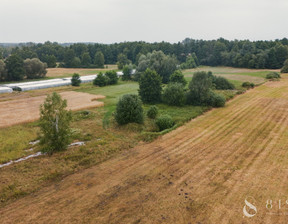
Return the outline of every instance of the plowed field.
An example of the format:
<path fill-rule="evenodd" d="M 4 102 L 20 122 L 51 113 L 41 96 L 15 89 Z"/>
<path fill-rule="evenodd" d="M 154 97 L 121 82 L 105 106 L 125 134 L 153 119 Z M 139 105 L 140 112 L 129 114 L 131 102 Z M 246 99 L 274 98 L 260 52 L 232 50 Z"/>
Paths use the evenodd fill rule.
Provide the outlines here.
<path fill-rule="evenodd" d="M 0 209 L 0 223 L 107 223 L 111 224 L 142 223 L 200 223 L 204 224 L 209 223 L 217 224 L 230 223 L 287 223 L 288 177 L 288 78 L 286 75 L 280 82 L 269 82 L 246 93 L 229 102 L 224 108 L 213 110 L 149 144 L 142 145 L 122 154 L 99 165 L 63 179 L 59 184 L 44 188 L 37 192 L 16 201 Z M 249 218 L 243 214 L 245 199 L 254 205 L 257 209 L 251 209 L 246 205 L 245 210 L 254 217 Z"/>

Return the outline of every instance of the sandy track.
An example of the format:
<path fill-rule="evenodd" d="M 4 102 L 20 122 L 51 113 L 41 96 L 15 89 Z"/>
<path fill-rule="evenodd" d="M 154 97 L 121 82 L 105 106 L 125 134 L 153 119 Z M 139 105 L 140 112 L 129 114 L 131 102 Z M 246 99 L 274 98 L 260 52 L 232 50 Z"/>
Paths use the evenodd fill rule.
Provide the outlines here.
<path fill-rule="evenodd" d="M 0 221 L 6 223 L 126 223 L 222 223 L 287 223 L 287 213 L 288 205 L 284 204 L 288 197 L 288 189 L 287 185 L 288 171 L 288 77 L 286 76 L 279 82 L 268 82 L 231 101 L 225 108 L 213 110 L 157 140 L 152 143 L 137 147 L 99 165 L 68 177 L 58 184 L 45 188 L 34 194 L 14 202 L 0 210 Z M 257 208 L 257 213 L 253 218 L 248 218 L 243 215 L 244 199 L 249 196 L 254 198 L 248 198 Z M 272 200 L 273 206 L 270 210 L 266 208 L 267 200 Z M 279 210 L 279 199 L 283 205 Z M 253 214 L 253 210 L 247 209 L 249 213 Z"/>
<path fill-rule="evenodd" d="M 20 99 L 0 102 L 0 128 L 22 123 L 34 121 L 40 118 L 39 111 L 40 106 L 44 101 L 47 96 L 38 96 L 36 97 L 31 97 Z M 63 99 L 67 99 L 68 109 L 75 110 L 79 110 L 87 108 L 98 107 L 105 105 L 103 102 L 95 101 L 98 99 L 102 99 L 106 96 L 87 94 L 89 93 L 82 93 L 70 91 L 60 93 Z"/>

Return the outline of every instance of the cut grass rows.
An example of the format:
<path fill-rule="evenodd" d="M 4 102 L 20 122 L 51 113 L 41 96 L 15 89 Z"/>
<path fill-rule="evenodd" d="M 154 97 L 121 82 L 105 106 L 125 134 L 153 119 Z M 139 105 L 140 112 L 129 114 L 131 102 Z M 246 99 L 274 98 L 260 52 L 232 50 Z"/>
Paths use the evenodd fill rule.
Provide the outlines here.
<path fill-rule="evenodd" d="M 216 136 L 213 138 L 217 141 L 217 140 L 219 141 L 222 140 L 217 137 L 219 136 Z M 186 144 L 184 145 L 189 145 L 191 147 L 191 144 L 189 143 L 192 143 L 186 140 Z M 179 152 L 179 155 L 183 155 L 183 154 L 187 153 L 186 152 L 182 150 L 181 153 L 181 154 Z M 214 144 L 217 142 L 212 142 L 212 143 L 208 145 L 215 145 L 215 147 L 218 145 Z M 205 142 L 207 142 L 210 140 L 205 139 Z M 181 139 L 181 141 L 185 141 L 185 139 Z M 193 144 L 195 145 L 195 150 L 197 147 L 197 145 Z M 184 157 L 181 159 L 185 159 L 188 157 Z M 176 147 L 179 151 L 180 150 L 182 149 L 180 149 Z M 198 142 L 200 142 L 204 139 L 202 139 Z M 224 138 L 223 140 L 222 138 L 223 142 L 225 142 Z M 182 146 L 183 149 L 186 146 Z M 249 113 L 252 115 L 253 115 L 253 113 Z M 218 133 L 220 132 L 222 131 L 218 131 Z M 227 136 L 226 134 L 223 136 Z M 174 147 L 176 146 L 172 146 L 172 148 Z M 212 160 L 213 162 L 214 157 Z M 192 139 L 195 140 L 195 138 Z M 233 143 L 233 142 L 234 141 L 230 142 Z M 170 152 L 173 153 L 173 151 Z M 229 134 L 231 133 L 226 133 Z M 253 108 L 252 106 L 251 108 Z M 224 124 L 223 126 L 225 126 Z M 191 148 L 189 149 L 191 150 Z M 247 113 L 246 114 L 247 116 Z"/>
<path fill-rule="evenodd" d="M 94 117 L 73 122 L 73 128 L 80 134 L 76 135 L 76 139 L 87 141 L 86 146 L 81 147 L 62 152 L 50 158 L 40 158 L 26 162 L 24 164 L 14 165 L 14 170 L 4 169 L 8 171 L 2 175 L 2 179 L 6 179 L 5 184 L 12 187 L 5 190 L 0 195 L 4 201 L 20 196 L 35 190 L 51 181 L 55 181 L 64 176 L 85 168 L 92 166 L 104 160 L 109 158 L 117 152 L 135 146 L 141 138 L 138 131 L 143 131 L 143 127 L 135 126 L 129 126 L 120 128 L 116 126 L 112 115 L 115 110 L 117 101 L 121 95 L 131 93 L 137 94 L 138 84 L 133 82 L 121 82 L 117 85 L 98 88 L 93 87 L 92 84 L 84 84 L 73 90 L 94 94 L 99 94 L 107 96 L 103 101 L 106 107 L 95 110 L 91 110 L 95 115 Z M 6 155 L 0 158 L 2 162 L 21 157 L 28 154 L 23 150 L 29 148 L 28 142 L 37 139 L 37 122 L 15 126 L 8 130 L 0 129 L 0 136 L 8 136 L 5 146 L 0 146 L 0 152 L 6 150 Z M 185 160 L 181 153 L 186 153 L 189 145 L 196 149 L 199 143 L 208 136 L 210 136 L 209 143 L 217 140 L 218 135 L 214 136 L 213 135 L 230 125 L 217 119 L 210 124 L 206 124 L 207 131 L 200 134 L 192 131 L 191 135 L 197 135 L 194 139 L 187 135 L 178 139 L 168 146 L 171 150 L 171 154 L 178 156 L 179 161 Z M 206 110 L 206 108 L 187 106 L 180 108 L 171 107 L 163 104 L 158 105 L 161 114 L 169 114 L 180 125 L 201 114 Z M 20 143 L 22 144 L 12 146 L 13 138 L 12 134 L 17 130 L 27 139 L 22 143 L 20 138 L 15 140 Z M 161 158 L 166 153 L 161 149 L 151 156 L 151 159 Z M 42 161 L 46 161 L 47 165 L 46 170 L 34 170 Z M 18 173 L 22 173 L 24 169 L 28 174 L 21 178 Z M 244 116 L 242 112 L 245 108 L 240 109 L 235 113 Z M 179 129 L 186 130 L 192 126 L 188 125 Z M 146 112 L 150 105 L 144 105 L 144 109 Z M 220 112 L 212 111 L 216 117 Z M 29 176 L 31 172 L 35 172 L 35 176 Z M 27 185 L 27 181 L 34 183 L 29 186 Z M 145 162 L 147 158 L 143 158 L 143 166 Z M 241 117 L 234 116 L 236 120 Z M 186 78 L 191 81 L 191 76 Z M 257 102 L 255 100 L 249 103 Z M 13 175 L 14 179 L 9 177 Z M 185 141 L 184 145 L 180 144 Z M 152 124 L 148 122 L 148 126 Z M 227 131 L 227 135 L 231 133 Z M 17 181 L 14 180 L 17 176 Z M 251 114 L 253 112 L 251 107 Z M 26 186 L 24 188 L 19 186 Z M 176 130 L 176 133 L 180 131 Z"/>
<path fill-rule="evenodd" d="M 188 152 L 182 149 L 186 149 L 190 151 L 192 146 L 192 149 L 197 149 L 198 145 L 202 143 L 203 139 L 205 139 L 206 140 L 204 142 L 212 141 L 214 140 L 215 141 L 210 144 L 212 145 L 218 142 L 220 140 L 219 139 L 218 135 L 221 135 L 221 128 L 226 127 L 227 127 L 227 124 L 221 120 L 220 121 L 212 122 L 207 122 L 208 126 L 203 128 L 204 132 L 203 132 L 199 130 L 201 134 L 197 136 L 198 135 L 194 136 L 192 132 L 190 137 L 190 135 L 184 135 L 184 137 L 176 141 L 175 142 L 173 138 L 173 141 L 168 144 L 168 148 L 160 147 L 159 151 L 149 157 L 154 160 L 157 155 L 157 158 L 161 159 L 162 153 L 166 151 L 167 150 L 169 150 L 170 154 L 172 154 L 177 151 L 181 151 L 182 152 L 178 154 L 180 158 L 182 154 L 183 155 L 186 155 L 180 159 L 187 159 L 187 155 L 184 153 Z M 192 125 L 195 126 L 195 123 L 192 122 L 183 128 L 180 128 L 181 131 L 180 133 L 176 130 L 177 131 L 172 133 L 177 134 L 181 134 L 181 132 L 182 132 L 186 132 L 190 127 L 188 126 Z M 245 110 L 247 109 L 243 107 L 239 113 L 240 114 L 242 118 L 246 116 L 246 114 L 241 112 L 245 111 L 248 113 L 250 112 Z M 209 130 L 216 130 L 212 133 L 217 133 L 219 134 L 215 136 L 214 136 L 209 133 Z M 214 139 L 206 139 L 205 138 L 207 133 L 214 137 L 212 138 Z M 250 102 L 246 102 L 247 106 L 251 108 L 251 110 L 255 110 L 253 106 L 252 108 Z M 238 122 L 237 119 L 242 119 L 240 118 L 236 118 L 232 120 L 235 122 Z M 221 113 L 221 109 L 217 109 L 214 113 L 217 111 Z M 191 148 L 188 149 L 187 145 Z M 249 114 L 253 115 L 253 112 Z M 215 128 L 218 127 L 217 131 Z M 216 113 L 214 115 L 217 117 Z M 200 118 L 198 118 L 198 122 Z M 232 129 L 230 130 L 233 130 L 233 126 Z M 207 119 L 207 117 L 204 118 Z M 212 123 L 213 125 L 210 124 Z M 166 146 L 166 141 L 165 144 Z"/>

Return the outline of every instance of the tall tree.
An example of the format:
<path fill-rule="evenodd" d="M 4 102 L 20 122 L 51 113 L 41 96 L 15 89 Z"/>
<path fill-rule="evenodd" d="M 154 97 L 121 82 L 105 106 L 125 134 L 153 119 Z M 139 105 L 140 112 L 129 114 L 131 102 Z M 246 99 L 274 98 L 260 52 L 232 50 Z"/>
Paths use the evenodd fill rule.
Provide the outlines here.
<path fill-rule="evenodd" d="M 19 56 L 15 54 L 13 54 L 7 58 L 5 62 L 6 63 L 7 75 L 7 80 L 10 81 L 14 81 L 23 80 L 25 75 L 24 64 L 23 59 Z"/>
<path fill-rule="evenodd" d="M 75 53 L 73 49 L 68 49 L 65 51 L 64 58 L 65 67 L 69 67 L 67 68 L 73 67 L 73 61 L 75 57 Z"/>
<path fill-rule="evenodd" d="M 82 54 L 81 61 L 81 65 L 84 67 L 89 67 L 91 63 L 91 58 L 89 53 L 87 52 L 86 52 Z"/>
<path fill-rule="evenodd" d="M 47 55 L 43 58 L 45 59 L 42 61 L 47 63 L 47 67 L 50 68 L 55 68 L 57 66 L 56 61 L 57 60 L 55 56 L 53 55 Z"/>
<path fill-rule="evenodd" d="M 27 59 L 24 61 L 24 65 L 25 73 L 27 77 L 27 79 L 40 78 L 41 78 L 45 76 L 47 72 L 46 67 L 47 69 L 47 64 L 42 62 L 37 58 L 32 58 L 34 59 Z"/>
<path fill-rule="evenodd" d="M 162 78 L 163 83 L 168 83 L 169 81 L 170 75 L 176 70 L 177 66 L 177 61 L 175 57 L 168 56 L 166 55 L 161 51 L 153 51 L 152 53 L 148 53 L 145 57 L 145 55 L 141 55 L 139 59 L 139 63 L 137 68 L 137 72 L 142 73 L 148 68 L 152 69 L 150 70 L 155 70 Z"/>
<path fill-rule="evenodd" d="M 189 100 L 191 104 L 196 105 L 201 105 L 205 104 L 208 100 L 210 96 L 210 91 L 212 87 L 212 83 L 211 74 L 204 72 L 195 72 L 192 79 L 189 84 L 189 87 L 188 102 Z"/>
<path fill-rule="evenodd" d="M 124 66 L 130 64 L 131 62 L 132 61 L 128 60 L 127 56 L 125 54 L 121 53 L 117 56 L 117 63 L 118 69 L 123 69 Z"/>
<path fill-rule="evenodd" d="M 139 81 L 139 94 L 141 98 L 144 103 L 154 103 L 159 102 L 161 101 L 162 85 L 162 81 L 161 83 L 162 78 L 161 77 L 157 72 L 152 70 L 148 68 L 141 76 L 140 80 Z"/>
<path fill-rule="evenodd" d="M 94 63 L 97 68 L 104 68 L 105 58 L 104 60 L 104 55 L 101 51 L 97 51 L 94 58 Z"/>

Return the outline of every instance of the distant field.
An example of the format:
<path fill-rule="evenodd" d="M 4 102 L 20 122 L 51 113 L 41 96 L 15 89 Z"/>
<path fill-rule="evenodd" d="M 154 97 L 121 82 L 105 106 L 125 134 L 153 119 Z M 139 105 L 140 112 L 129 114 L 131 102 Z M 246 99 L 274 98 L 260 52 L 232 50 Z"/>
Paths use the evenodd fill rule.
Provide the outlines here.
<path fill-rule="evenodd" d="M 189 69 L 185 71 L 187 72 L 191 72 L 193 73 L 197 71 L 211 71 L 215 74 L 224 74 L 243 73 L 241 74 L 250 73 L 257 73 L 261 74 L 262 73 L 266 73 L 271 71 L 275 71 L 280 72 L 280 70 L 278 69 L 252 69 L 242 68 L 224 67 L 220 67 L 222 66 L 216 67 L 205 66 L 201 66 L 194 69 Z"/>
<path fill-rule="evenodd" d="M 54 78 L 61 77 L 67 77 L 71 76 L 75 73 L 77 73 L 80 75 L 88 75 L 97 73 L 101 71 L 114 70 L 118 70 L 117 65 L 106 65 L 109 67 L 102 69 L 94 69 L 76 68 L 48 68 L 47 71 L 46 77 Z"/>
<path fill-rule="evenodd" d="M 240 68 L 224 67 L 217 67 L 201 66 L 197 68 L 185 70 L 184 73 L 185 77 L 192 77 L 194 72 L 199 71 L 210 71 L 215 75 L 224 77 L 230 80 L 238 81 L 242 83 L 248 81 L 248 82 L 252 82 L 255 84 L 260 84 L 266 81 L 265 77 L 267 76 L 265 75 L 272 71 L 280 72 L 280 70 L 273 70 L 253 69 Z"/>

